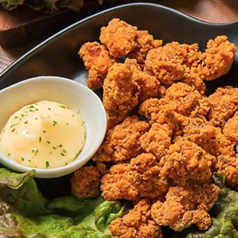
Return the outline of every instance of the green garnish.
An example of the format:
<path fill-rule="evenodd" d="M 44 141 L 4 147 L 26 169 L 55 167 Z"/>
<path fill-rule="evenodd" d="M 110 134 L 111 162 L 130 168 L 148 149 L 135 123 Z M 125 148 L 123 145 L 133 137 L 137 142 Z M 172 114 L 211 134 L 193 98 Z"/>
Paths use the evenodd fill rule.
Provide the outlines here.
<path fill-rule="evenodd" d="M 46 160 L 46 168 L 49 168 L 49 164 L 50 165 L 48 160 L 47 162 Z"/>

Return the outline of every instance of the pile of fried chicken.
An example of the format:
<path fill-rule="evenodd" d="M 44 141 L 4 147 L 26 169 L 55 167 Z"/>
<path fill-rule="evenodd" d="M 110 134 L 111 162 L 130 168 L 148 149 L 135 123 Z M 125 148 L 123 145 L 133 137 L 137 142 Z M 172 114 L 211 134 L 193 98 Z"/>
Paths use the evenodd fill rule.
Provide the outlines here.
<path fill-rule="evenodd" d="M 216 79 L 227 73 L 230 69 L 234 60 L 236 49 L 235 45 L 229 42 L 226 36 L 219 36 L 213 40 L 209 40 L 205 52 L 201 52 L 197 44 L 190 45 L 173 42 L 163 45 L 162 40 L 157 40 L 145 30 L 140 30 L 119 19 L 112 19 L 107 26 L 101 28 L 100 42 L 88 42 L 81 47 L 79 54 L 88 70 L 88 86 L 92 89 L 103 88 L 103 102 L 108 116 L 108 130 L 103 143 L 93 158 L 96 166 L 86 166 L 75 172 L 71 181 L 73 194 L 78 197 L 95 197 L 99 195 L 100 191 L 105 199 L 111 201 L 122 199 L 131 200 L 135 207 L 126 215 L 113 221 L 109 227 L 114 238 L 158 238 L 163 237 L 163 226 L 168 226 L 176 231 L 180 231 L 193 225 L 197 226 L 201 230 L 207 230 L 213 222 L 208 212 L 217 200 L 220 190 L 213 182 L 212 176 L 213 172 L 225 174 L 227 183 L 231 188 L 238 188 L 238 156 L 235 151 L 238 144 L 238 88 L 227 87 L 219 88 L 209 97 L 205 96 L 206 86 L 204 82 Z"/>

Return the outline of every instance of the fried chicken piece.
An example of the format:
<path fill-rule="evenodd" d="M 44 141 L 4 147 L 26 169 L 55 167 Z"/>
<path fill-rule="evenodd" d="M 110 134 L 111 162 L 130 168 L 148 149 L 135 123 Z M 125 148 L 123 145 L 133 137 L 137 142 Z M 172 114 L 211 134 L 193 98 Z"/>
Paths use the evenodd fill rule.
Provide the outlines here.
<path fill-rule="evenodd" d="M 162 40 L 154 40 L 154 37 L 146 30 L 138 30 L 137 33 L 137 41 L 139 50 L 144 57 L 147 55 L 150 50 L 154 48 L 158 48 L 162 46 L 163 42 Z"/>
<path fill-rule="evenodd" d="M 87 167 L 83 167 L 76 171 L 73 176 L 71 180 L 72 194 L 79 198 L 96 197 L 99 195 L 100 180 L 102 176 L 106 171 L 106 168 L 104 164 L 100 163 L 98 163 L 96 167 L 92 166 Z"/>
<path fill-rule="evenodd" d="M 139 99 L 139 103 L 141 103 L 146 100 L 150 98 L 156 98 L 160 96 L 160 84 L 156 77 L 154 76 L 152 76 L 144 72 L 142 72 L 140 66 L 135 59 L 131 59 L 127 58 L 125 62 L 125 64 L 129 65 L 131 70 L 133 74 L 133 80 L 138 84 L 140 88 Z"/>
<path fill-rule="evenodd" d="M 81 48 L 79 52 L 80 57 L 83 59 L 85 67 L 89 70 L 88 75 L 87 84 L 89 88 L 96 89 L 101 88 L 104 80 L 107 74 L 110 67 L 116 62 L 115 58 L 111 56 L 104 46 L 96 42 L 86 42 Z"/>
<path fill-rule="evenodd" d="M 102 177 L 101 182 L 101 186 L 102 196 L 107 200 L 127 199 L 128 200 L 137 200 L 143 197 L 153 198 L 164 195 L 168 189 L 168 185 L 166 180 L 160 176 L 160 171 L 161 169 L 157 162 L 156 157 L 151 154 L 147 153 L 143 153 L 130 161 L 130 163 L 118 164 L 111 167 L 110 171 Z"/>
<path fill-rule="evenodd" d="M 108 116 L 109 122 L 108 120 L 109 125 L 116 124 L 128 116 L 128 114 L 138 103 L 139 88 L 137 84 L 133 80 L 131 71 L 129 66 L 125 64 L 114 64 L 109 70 L 107 77 L 104 81 L 103 90 L 104 90 L 103 97 L 103 103 Z M 115 119 L 118 118 L 118 120 Z"/>
<path fill-rule="evenodd" d="M 226 155 L 220 155 L 222 156 L 218 156 L 218 162 L 216 166 L 217 170 L 217 172 L 225 175 L 226 177 L 226 183 L 230 186 L 234 188 L 238 189 L 238 155 L 232 155 L 234 156 Z"/>
<path fill-rule="evenodd" d="M 162 232 L 161 227 L 157 225 L 154 221 L 151 216 L 151 202 L 147 199 L 143 199 L 132 209 L 129 212 L 129 213 L 122 218 L 118 218 L 113 221 L 110 225 L 109 228 L 114 238 L 162 238 Z"/>
<path fill-rule="evenodd" d="M 190 141 L 195 143 L 201 147 L 207 152 L 212 155 L 216 156 L 229 154 L 230 155 L 234 155 L 234 151 L 232 142 L 225 137 L 222 133 L 221 129 L 214 126 L 203 117 L 197 117 L 193 118 L 184 116 L 177 113 L 171 110 L 167 110 L 164 115 L 166 121 L 173 129 L 173 135 L 174 141 L 178 140 L 182 137 Z M 213 164 L 213 169 L 216 164 Z M 216 161 L 213 162 L 216 163 Z"/>
<path fill-rule="evenodd" d="M 199 76 L 198 74 L 192 74 L 190 70 L 190 68 L 186 68 L 184 76 L 184 78 L 180 80 L 190 86 L 192 86 L 197 90 L 203 95 L 205 95 L 206 88 L 206 84 L 204 82 Z"/>
<path fill-rule="evenodd" d="M 209 143 L 210 140 L 215 137 L 216 128 L 214 126 L 210 125 L 204 117 L 197 117 L 193 118 L 184 116 L 175 112 L 175 111 L 171 110 L 167 110 L 165 113 L 165 118 L 167 123 L 172 127 L 173 127 L 173 137 L 176 138 L 176 136 L 181 136 L 193 142 L 202 147 L 203 144 Z"/>
<path fill-rule="evenodd" d="M 161 172 L 161 176 L 162 176 L 170 180 L 172 184 L 177 185 L 182 185 L 189 181 L 199 184 L 210 183 L 212 174 L 211 170 L 212 166 L 216 163 L 216 157 L 209 154 L 204 150 L 200 147 L 194 143 L 189 141 L 186 139 L 176 140 L 175 144 L 171 145 L 165 156 L 161 158 L 160 163 L 161 168 L 162 166 Z"/>
<path fill-rule="evenodd" d="M 164 46 L 159 48 L 153 49 L 148 53 L 145 63 L 146 70 L 152 75 L 155 75 L 158 79 L 163 85 L 168 86 L 172 85 L 174 82 L 179 80 L 183 78 L 185 70 L 185 66 L 183 64 L 186 51 L 180 44 L 176 42 L 171 42 L 173 43 L 169 43 Z"/>
<path fill-rule="evenodd" d="M 223 75 L 227 73 L 230 69 L 234 60 L 236 49 L 235 44 L 229 42 L 226 36 L 218 36 L 213 40 L 209 40 L 207 44 L 207 48 L 205 52 L 200 56 L 201 64 L 198 65 L 197 70 L 198 73 L 201 79 L 210 81 L 222 76 Z"/>
<path fill-rule="evenodd" d="M 189 116 L 193 113 L 193 117 L 198 116 L 206 116 L 206 115 L 210 109 L 209 105 L 206 103 L 204 103 L 204 99 L 202 95 L 196 90 L 188 85 L 184 83 L 178 82 L 180 83 L 175 83 L 169 88 L 167 90 L 164 98 L 160 99 L 151 99 L 147 100 L 141 104 L 139 112 L 141 116 L 145 116 L 151 123 L 155 123 L 155 122 L 163 124 L 166 123 L 164 113 L 168 110 L 172 110 L 183 115 Z"/>
<path fill-rule="evenodd" d="M 190 227 L 191 225 L 195 225 L 201 230 L 207 230 L 212 223 L 211 218 L 208 212 L 214 204 L 218 197 L 220 190 L 215 184 L 206 184 L 201 186 L 194 184 L 190 185 L 186 184 L 185 186 L 177 187 L 171 187 L 166 195 L 166 199 L 164 203 L 159 201 L 153 204 L 151 210 L 153 219 L 155 220 L 158 225 L 165 226 L 169 226 L 176 231 L 181 231 L 186 228 Z"/>
<path fill-rule="evenodd" d="M 137 116 L 133 116 L 126 118 L 123 122 L 107 132 L 104 142 L 96 153 L 93 158 L 94 161 L 114 162 L 118 162 L 128 160 L 135 157 L 140 154 L 142 150 L 140 142 L 140 138 L 143 134 L 149 130 L 149 124 L 145 122 L 140 120 Z"/>
<path fill-rule="evenodd" d="M 132 52 L 127 56 L 131 59 L 135 59 L 137 60 L 139 64 L 143 65 L 145 61 L 147 55 L 150 50 L 154 48 L 158 48 L 162 46 L 162 40 L 154 40 L 154 37 L 146 30 L 138 30 L 137 33 L 137 46 L 135 50 L 135 51 Z"/>
<path fill-rule="evenodd" d="M 170 104 L 169 106 L 169 101 L 163 98 L 162 99 L 152 98 L 147 100 L 142 103 L 139 109 L 139 114 L 142 116 L 146 117 L 146 118 L 151 124 L 156 123 L 157 123 L 163 124 L 167 122 L 164 119 L 164 113 L 166 110 L 167 109 L 173 108 Z"/>
<path fill-rule="evenodd" d="M 234 115 L 238 108 L 238 88 L 226 87 L 224 88 L 218 88 L 215 93 L 214 93 L 208 97 L 209 100 L 211 104 L 211 109 L 208 115 L 208 118 L 214 126 L 223 127 L 226 121 L 228 121 Z"/>
<path fill-rule="evenodd" d="M 238 146 L 238 132 L 237 134 L 238 130 L 238 112 L 236 112 L 234 116 L 226 122 L 226 123 L 223 129 L 223 132 L 227 139 L 233 142 L 234 145 Z"/>
<path fill-rule="evenodd" d="M 172 129 L 168 124 L 164 124 L 154 123 L 149 131 L 140 137 L 141 146 L 146 152 L 151 153 L 157 157 L 157 159 L 159 159 L 166 154 L 171 144 L 171 138 L 173 134 L 173 130 Z"/>
<path fill-rule="evenodd" d="M 100 40 L 102 44 L 106 46 L 112 56 L 119 58 L 128 54 L 134 50 L 137 46 L 136 37 L 137 39 L 137 27 L 132 26 L 125 22 L 119 19 L 114 18 L 116 19 L 113 19 L 109 22 L 107 27 L 102 27 L 101 29 Z"/>
<path fill-rule="evenodd" d="M 210 109 L 207 104 L 205 106 L 204 103 L 204 97 L 193 87 L 181 82 L 173 84 L 170 88 L 167 89 L 166 93 L 165 98 L 169 100 L 171 104 L 175 104 L 176 111 L 181 114 L 186 115 L 190 115 L 192 111 L 199 111 L 199 115 L 200 114 L 204 116 L 207 114 Z"/>

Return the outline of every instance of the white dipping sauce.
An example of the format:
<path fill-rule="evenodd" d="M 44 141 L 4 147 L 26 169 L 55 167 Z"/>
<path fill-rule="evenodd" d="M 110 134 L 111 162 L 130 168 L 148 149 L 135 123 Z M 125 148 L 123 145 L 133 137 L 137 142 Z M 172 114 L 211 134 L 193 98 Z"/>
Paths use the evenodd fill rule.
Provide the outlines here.
<path fill-rule="evenodd" d="M 66 107 L 66 106 L 55 102 L 47 101 L 43 101 L 26 106 L 13 114 L 10 118 L 2 131 L 0 138 L 0 150 L 14 160 L 23 165 L 34 168 L 56 168 L 67 165 L 67 164 L 76 159 L 76 158 L 82 150 L 85 142 L 86 131 L 82 120 L 80 116 Z"/>

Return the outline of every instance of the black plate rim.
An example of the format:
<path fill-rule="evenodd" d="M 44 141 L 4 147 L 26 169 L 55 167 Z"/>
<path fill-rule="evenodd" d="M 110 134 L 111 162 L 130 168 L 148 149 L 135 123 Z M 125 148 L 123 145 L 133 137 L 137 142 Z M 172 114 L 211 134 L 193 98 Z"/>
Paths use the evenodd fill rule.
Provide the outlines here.
<path fill-rule="evenodd" d="M 16 65 L 20 62 L 25 58 L 29 56 L 35 51 L 42 47 L 46 44 L 52 40 L 53 40 L 61 35 L 65 34 L 68 31 L 81 24 L 88 21 L 93 18 L 97 17 L 106 13 L 112 11 L 119 9 L 124 8 L 135 6 L 147 6 L 159 8 L 169 12 L 180 16 L 185 18 L 187 20 L 195 22 L 196 24 L 200 24 L 208 26 L 219 27 L 226 27 L 238 24 L 238 20 L 228 23 L 212 23 L 200 20 L 194 17 L 188 15 L 172 8 L 158 4 L 154 3 L 142 2 L 137 2 L 135 3 L 123 4 L 104 10 L 89 16 L 70 25 L 56 33 L 51 36 L 37 45 L 27 52 L 20 57 L 12 63 L 5 69 L 0 73 L 0 80 L 3 75 L 9 71 Z"/>

